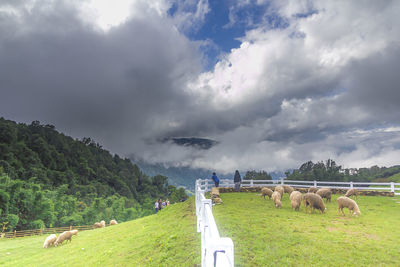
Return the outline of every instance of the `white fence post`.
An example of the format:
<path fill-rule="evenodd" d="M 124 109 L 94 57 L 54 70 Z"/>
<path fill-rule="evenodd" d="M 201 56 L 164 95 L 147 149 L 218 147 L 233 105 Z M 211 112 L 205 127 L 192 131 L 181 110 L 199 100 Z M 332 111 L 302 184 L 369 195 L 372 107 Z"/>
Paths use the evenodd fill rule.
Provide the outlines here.
<path fill-rule="evenodd" d="M 350 185 L 351 190 L 353 187 L 353 182 L 351 180 Z"/>
<path fill-rule="evenodd" d="M 208 192 L 208 179 L 206 179 L 205 182 L 205 192 Z"/>
<path fill-rule="evenodd" d="M 281 183 L 282 186 L 284 183 L 284 179 L 280 179 Z"/>
<path fill-rule="evenodd" d="M 391 192 L 395 193 L 393 192 L 395 192 L 394 182 L 391 182 Z"/>
<path fill-rule="evenodd" d="M 314 187 L 317 187 L 317 182 L 318 181 L 314 180 Z"/>
<path fill-rule="evenodd" d="M 196 180 L 195 190 L 196 194 L 196 212 L 198 224 L 197 227 L 197 231 L 201 233 L 201 267 L 226 267 L 234 267 L 234 248 L 232 240 L 229 238 L 221 238 L 218 231 L 212 212 L 212 203 L 211 199 L 206 199 L 204 194 L 207 190 L 201 190 L 201 186 L 202 180 Z M 207 181 L 206 179 L 206 189 L 208 188 Z"/>
<path fill-rule="evenodd" d="M 250 186 L 253 187 L 253 179 L 251 179 L 250 182 Z"/>

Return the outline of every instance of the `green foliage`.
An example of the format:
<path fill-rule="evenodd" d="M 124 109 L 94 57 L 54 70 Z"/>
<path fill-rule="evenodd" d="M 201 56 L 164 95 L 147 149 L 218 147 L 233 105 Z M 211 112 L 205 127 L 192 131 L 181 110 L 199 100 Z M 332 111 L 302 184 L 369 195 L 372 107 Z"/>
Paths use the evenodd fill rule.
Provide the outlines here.
<path fill-rule="evenodd" d="M 16 224 L 7 223 L 7 230 L 18 229 L 29 229 L 41 227 L 92 224 L 96 221 L 115 219 L 122 221 L 134 219 L 152 213 L 153 209 L 153 200 L 161 197 L 165 198 L 173 193 L 179 197 L 183 198 L 182 190 L 175 194 L 176 187 L 168 186 L 168 177 L 158 175 L 151 178 L 142 173 L 139 168 L 128 159 L 122 159 L 117 155 L 113 156 L 90 138 L 75 140 L 56 131 L 53 125 L 42 125 L 36 120 L 29 125 L 20 124 L 0 118 L 0 223 L 7 222 L 9 214 L 18 214 Z"/>
<path fill-rule="evenodd" d="M 10 231 L 14 230 L 16 227 L 19 221 L 19 217 L 17 215 L 13 214 L 8 214 L 4 222 L 2 223 L 6 225 L 5 229 L 8 229 Z"/>
<path fill-rule="evenodd" d="M 257 171 L 253 170 L 251 171 L 247 171 L 244 177 L 245 180 L 249 180 L 253 179 L 254 180 L 272 180 L 271 174 L 270 176 L 266 171 Z"/>

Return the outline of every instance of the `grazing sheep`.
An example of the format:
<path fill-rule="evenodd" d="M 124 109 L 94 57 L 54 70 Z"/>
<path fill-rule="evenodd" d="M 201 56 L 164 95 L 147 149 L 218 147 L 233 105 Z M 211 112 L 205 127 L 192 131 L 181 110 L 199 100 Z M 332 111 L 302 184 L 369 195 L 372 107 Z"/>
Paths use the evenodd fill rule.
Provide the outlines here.
<path fill-rule="evenodd" d="M 116 220 L 115 221 L 114 219 L 110 221 L 110 226 L 113 225 L 117 225 L 118 224 Z"/>
<path fill-rule="evenodd" d="M 217 187 L 213 187 L 211 190 L 210 196 L 212 197 L 210 198 L 219 198 L 220 196 L 219 189 Z"/>
<path fill-rule="evenodd" d="M 69 231 L 66 231 L 64 232 L 58 236 L 57 240 L 55 241 L 54 245 L 57 246 L 60 244 L 62 244 L 65 240 L 69 240 L 71 242 L 72 240 L 71 239 L 73 234 Z"/>
<path fill-rule="evenodd" d="M 321 198 L 326 198 L 327 201 L 331 202 L 331 198 L 332 192 L 329 188 L 322 188 L 320 189 L 315 193 L 321 196 Z"/>
<path fill-rule="evenodd" d="M 104 220 L 103 219 L 100 223 L 102 228 L 104 228 L 106 225 Z"/>
<path fill-rule="evenodd" d="M 93 227 L 94 229 L 98 228 L 102 228 L 102 227 L 101 223 L 97 222 L 95 223 L 94 223 Z"/>
<path fill-rule="evenodd" d="M 43 247 L 43 248 L 47 248 L 52 245 L 54 245 L 55 241 L 57 240 L 57 236 L 54 234 L 52 234 L 48 236 L 44 242 Z"/>
<path fill-rule="evenodd" d="M 310 212 L 309 212 L 311 215 L 312 210 L 317 209 L 321 211 L 321 213 L 325 213 L 323 212 L 327 209 L 326 208 L 322 199 L 321 196 L 318 195 L 314 193 L 306 193 L 303 197 L 305 209 L 306 213 L 309 205 L 310 207 Z"/>
<path fill-rule="evenodd" d="M 288 193 L 289 197 L 290 195 L 294 190 L 294 188 L 290 186 L 286 185 L 283 185 L 284 191 L 286 193 Z"/>
<path fill-rule="evenodd" d="M 216 198 L 212 198 L 212 203 L 217 204 L 222 204 L 222 199 L 218 197 L 214 197 Z"/>
<path fill-rule="evenodd" d="M 347 197 L 349 197 L 353 195 L 357 198 L 358 192 L 358 190 L 353 188 L 348 190 L 347 191 L 345 195 Z"/>
<path fill-rule="evenodd" d="M 318 188 L 316 187 L 311 187 L 308 189 L 308 193 L 316 193 L 318 190 Z"/>
<path fill-rule="evenodd" d="M 265 200 L 265 196 L 268 196 L 270 200 L 273 193 L 274 192 L 270 189 L 266 187 L 263 187 L 261 190 L 261 197 L 264 197 Z"/>
<path fill-rule="evenodd" d="M 301 192 L 297 191 L 293 191 L 290 195 L 290 197 L 289 197 L 291 202 L 292 208 L 295 210 L 299 210 L 302 199 L 302 195 Z"/>
<path fill-rule="evenodd" d="M 348 208 L 350 212 L 353 212 L 353 215 L 360 216 L 361 214 L 360 210 L 356 202 L 353 200 L 345 196 L 342 196 L 337 199 L 338 207 L 338 212 L 340 212 L 341 211 L 344 216 L 343 208 Z"/>
<path fill-rule="evenodd" d="M 273 200 L 276 208 L 281 208 L 282 206 L 280 199 L 281 201 L 281 193 L 280 195 L 279 191 L 275 191 L 274 193 L 273 191 L 272 198 Z"/>
<path fill-rule="evenodd" d="M 77 235 L 78 231 L 78 230 L 75 229 L 70 231 L 72 234 L 73 235 Z"/>
<path fill-rule="evenodd" d="M 279 192 L 281 196 L 281 198 L 282 198 L 285 191 L 283 187 L 281 186 L 276 186 L 275 189 L 275 191 Z"/>

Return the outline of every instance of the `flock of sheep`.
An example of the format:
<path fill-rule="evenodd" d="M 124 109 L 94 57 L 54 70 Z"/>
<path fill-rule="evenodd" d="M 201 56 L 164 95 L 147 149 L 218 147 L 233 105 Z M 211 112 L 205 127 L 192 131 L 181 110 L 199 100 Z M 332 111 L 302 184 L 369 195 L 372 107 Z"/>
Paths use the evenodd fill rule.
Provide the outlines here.
<path fill-rule="evenodd" d="M 305 211 L 311 213 L 315 209 L 319 210 L 322 214 L 326 209 L 323 199 L 324 197 L 327 202 L 331 202 L 332 191 L 328 188 L 323 188 L 319 189 L 315 187 L 309 188 L 308 192 L 303 195 L 301 192 L 295 190 L 290 186 L 284 185 L 282 186 L 276 186 L 273 191 L 267 187 L 263 187 L 261 190 L 261 196 L 265 197 L 266 196 L 273 200 L 276 208 L 281 208 L 282 206 L 281 200 L 285 192 L 289 194 L 291 205 L 294 210 L 299 210 L 302 202 L 305 208 Z M 361 214 L 360 210 L 357 204 L 353 199 L 349 198 L 351 196 L 357 197 L 357 189 L 349 189 L 344 196 L 342 196 L 337 199 L 338 207 L 338 211 L 345 215 L 343 209 L 343 208 L 347 208 L 356 216 L 360 216 Z"/>
<path fill-rule="evenodd" d="M 66 231 L 62 233 L 57 237 L 56 234 L 52 234 L 47 237 L 44 242 L 43 247 L 43 248 L 47 248 L 51 246 L 57 247 L 57 246 L 62 244 L 63 242 L 67 240 L 72 241 L 72 237 L 73 235 L 77 235 L 78 231 L 79 230 L 69 230 L 71 231 Z M 98 228 L 102 228 L 105 227 L 105 222 L 103 219 L 100 223 L 96 222 L 93 226 L 94 229 Z M 116 220 L 111 220 L 109 226 L 118 224 Z"/>

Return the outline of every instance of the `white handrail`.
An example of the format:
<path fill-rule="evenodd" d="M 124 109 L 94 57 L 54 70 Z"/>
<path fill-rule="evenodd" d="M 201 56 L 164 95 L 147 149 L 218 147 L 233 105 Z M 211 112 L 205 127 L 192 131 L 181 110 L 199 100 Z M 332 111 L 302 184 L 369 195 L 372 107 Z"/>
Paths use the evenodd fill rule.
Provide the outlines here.
<path fill-rule="evenodd" d="M 312 186 L 318 187 L 322 187 L 328 185 L 330 188 L 347 189 L 353 188 L 358 189 L 366 189 L 388 191 L 392 192 L 396 195 L 400 195 L 400 183 L 389 182 L 389 183 L 364 182 L 351 182 L 323 181 L 308 181 L 288 180 L 282 179 L 280 180 L 242 180 L 242 186 L 270 186 L 272 182 L 272 184 L 276 184 L 289 185 L 293 187 L 314 187 Z M 370 187 L 372 186 L 382 186 L 380 187 Z M 395 192 L 399 190 L 399 193 Z"/>
<path fill-rule="evenodd" d="M 205 198 L 204 194 L 208 189 L 208 180 L 203 180 L 198 179 L 195 184 L 196 204 L 197 228 L 197 232 L 201 232 L 201 257 L 202 267 L 216 266 L 219 267 L 234 267 L 234 248 L 232 240 L 229 238 L 222 238 L 220 237 L 216 223 L 212 213 L 212 204 L 211 200 Z M 221 181 L 220 182 L 225 184 L 227 181 Z M 203 186 L 205 190 L 201 190 Z M 204 181 L 204 186 L 202 185 Z"/>

